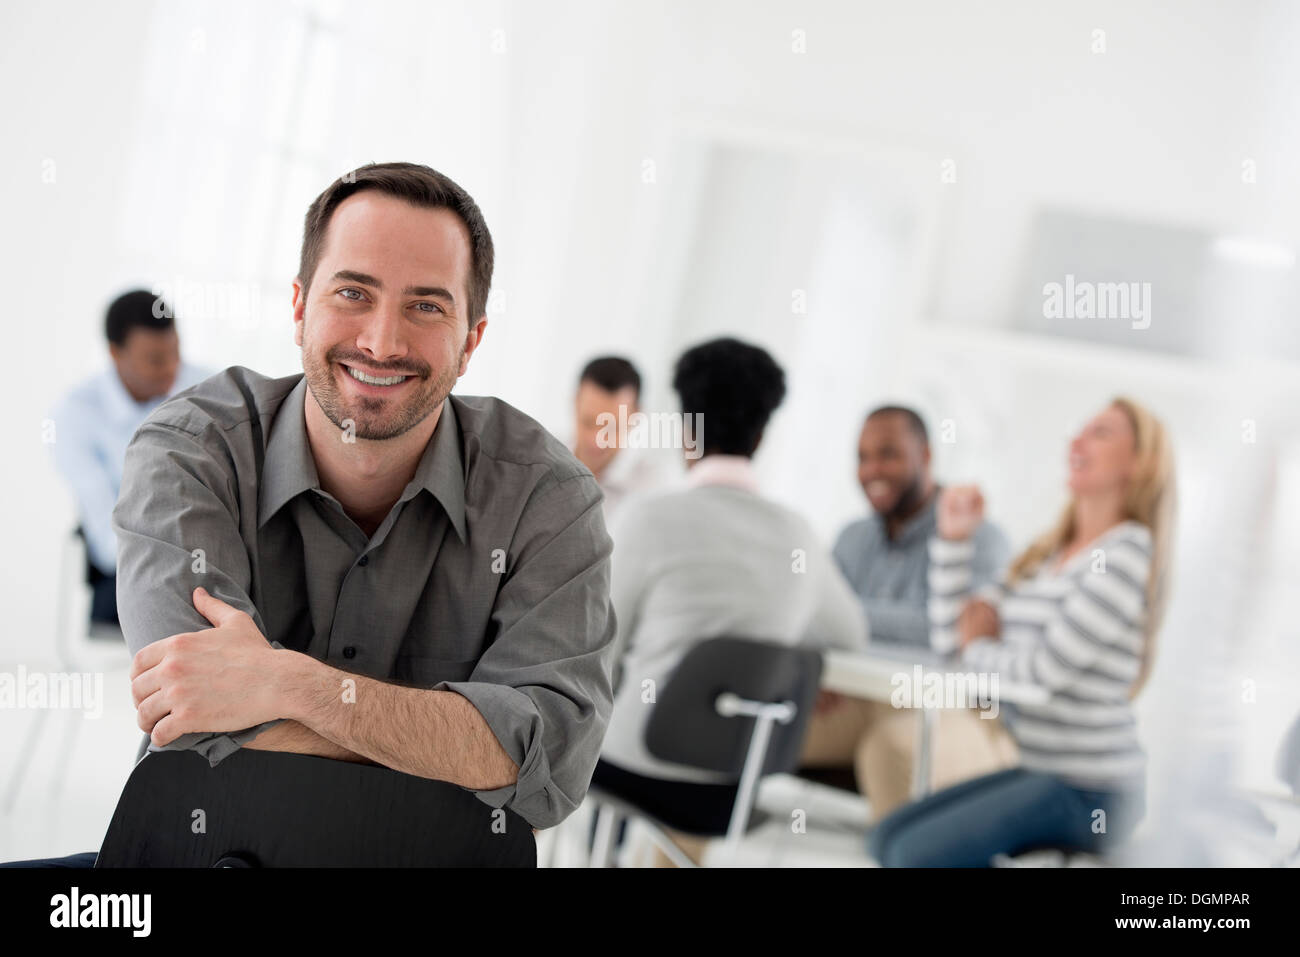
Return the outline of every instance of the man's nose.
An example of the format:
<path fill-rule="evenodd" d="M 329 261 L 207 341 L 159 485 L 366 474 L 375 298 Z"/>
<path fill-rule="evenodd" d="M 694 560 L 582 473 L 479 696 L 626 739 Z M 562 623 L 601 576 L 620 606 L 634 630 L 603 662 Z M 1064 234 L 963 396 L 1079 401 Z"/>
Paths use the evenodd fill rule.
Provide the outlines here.
<path fill-rule="evenodd" d="M 399 307 L 393 306 L 380 309 L 371 314 L 356 341 L 357 347 L 368 353 L 380 362 L 398 357 L 405 353 L 402 334 L 402 324 L 404 320 Z"/>

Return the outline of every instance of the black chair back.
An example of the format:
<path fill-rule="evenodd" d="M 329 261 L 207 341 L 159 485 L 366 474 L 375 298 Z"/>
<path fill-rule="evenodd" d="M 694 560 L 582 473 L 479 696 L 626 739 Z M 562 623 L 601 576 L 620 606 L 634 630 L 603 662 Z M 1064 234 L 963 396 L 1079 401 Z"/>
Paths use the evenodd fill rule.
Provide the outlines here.
<path fill-rule="evenodd" d="M 806 648 L 782 646 L 745 638 L 719 637 L 700 642 L 685 655 L 656 699 L 644 734 L 648 751 L 663 760 L 703 769 L 741 775 L 755 724 L 754 717 L 720 715 L 715 705 L 720 694 L 730 692 L 744 699 L 774 704 L 789 701 L 797 708 L 792 722 L 773 726 L 762 774 L 791 772 L 798 767 L 807 725 L 818 691 L 822 667 L 821 652 Z"/>
<path fill-rule="evenodd" d="M 420 778 L 387 768 L 290 753 L 240 749 L 213 767 L 198 753 L 184 751 L 152 752 L 139 762 L 128 779 L 103 842 L 95 867 L 437 867 L 441 866 L 536 867 L 536 842 L 529 824 L 513 810 L 489 808 L 471 792 L 452 784 Z"/>

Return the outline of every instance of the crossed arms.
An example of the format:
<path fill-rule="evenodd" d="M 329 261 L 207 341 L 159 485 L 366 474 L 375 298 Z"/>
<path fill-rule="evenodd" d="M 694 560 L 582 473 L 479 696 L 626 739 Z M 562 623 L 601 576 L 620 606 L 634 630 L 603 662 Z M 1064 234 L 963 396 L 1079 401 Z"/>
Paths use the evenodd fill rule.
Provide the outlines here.
<path fill-rule="evenodd" d="M 198 588 L 194 593 L 194 607 L 214 626 L 210 629 L 178 634 L 145 646 L 135 655 L 130 677 L 139 726 L 161 748 L 190 732 L 232 732 L 284 718 L 288 720 L 262 731 L 243 745 L 259 749 L 297 752 L 353 761 L 368 760 L 403 772 L 484 791 L 504 787 L 517 781 L 518 769 L 475 706 L 456 692 L 403 687 L 340 671 L 299 652 L 272 648 L 249 615 Z M 425 734 L 410 734 L 410 728 L 427 729 Z"/>
<path fill-rule="evenodd" d="M 495 592 L 488 640 L 469 679 L 419 689 L 342 671 L 311 656 L 278 646 L 251 598 L 253 545 L 258 535 L 256 478 L 230 467 L 229 430 L 198 423 L 184 405 L 169 404 L 141 428 L 130 447 L 113 525 L 119 541 L 119 608 L 128 645 L 135 656 L 131 678 L 140 727 L 149 733 L 152 750 L 195 750 L 214 765 L 244 746 L 374 763 L 469 788 L 492 807 L 508 806 L 538 828 L 556 824 L 582 803 L 613 703 L 608 670 L 615 625 L 608 603 L 610 541 L 600 518 L 600 493 L 588 472 L 536 485 L 508 537 L 510 570 Z M 198 547 L 203 550 L 202 575 L 193 565 Z"/>

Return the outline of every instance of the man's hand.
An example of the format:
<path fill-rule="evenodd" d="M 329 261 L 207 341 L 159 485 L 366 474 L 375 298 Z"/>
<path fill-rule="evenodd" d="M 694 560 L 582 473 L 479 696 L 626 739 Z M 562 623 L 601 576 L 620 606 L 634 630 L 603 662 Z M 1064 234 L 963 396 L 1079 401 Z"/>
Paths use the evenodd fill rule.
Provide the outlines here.
<path fill-rule="evenodd" d="M 968 601 L 959 616 L 957 624 L 959 648 L 963 648 L 972 641 L 978 638 L 996 638 L 1000 636 L 1000 620 L 997 610 L 987 602 L 980 600 Z"/>
<path fill-rule="evenodd" d="M 936 508 L 936 525 L 939 536 L 945 540 L 964 541 L 970 538 L 983 521 L 984 505 L 982 494 L 976 485 L 947 487 L 942 490 Z"/>
<path fill-rule="evenodd" d="M 153 745 L 163 747 L 185 733 L 236 731 L 281 717 L 273 676 L 280 659 L 249 615 L 197 588 L 194 593 L 195 608 L 215 626 L 211 629 L 174 635 L 146 646 L 135 655 L 130 675 L 139 728 L 150 734 Z"/>

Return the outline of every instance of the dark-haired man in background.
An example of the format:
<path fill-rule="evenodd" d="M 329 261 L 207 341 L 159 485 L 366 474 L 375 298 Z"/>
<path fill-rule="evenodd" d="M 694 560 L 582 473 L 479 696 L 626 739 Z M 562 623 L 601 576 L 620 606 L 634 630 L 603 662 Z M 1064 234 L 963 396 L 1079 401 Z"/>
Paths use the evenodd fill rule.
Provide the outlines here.
<path fill-rule="evenodd" d="M 929 649 L 928 592 L 928 542 L 935 534 L 935 509 L 938 489 L 931 472 L 931 452 L 926 425 L 914 410 L 900 406 L 882 406 L 867 415 L 858 443 L 858 480 L 874 513 L 844 527 L 834 546 L 834 556 L 864 606 L 871 622 L 873 642 Z M 975 554 L 972 567 L 976 589 L 993 581 L 1009 558 L 1009 546 L 1002 531 L 986 520 L 974 534 Z"/>
<path fill-rule="evenodd" d="M 611 422 L 626 421 L 640 412 L 641 377 L 635 366 L 626 358 L 615 356 L 600 356 L 589 361 L 581 372 L 574 405 L 575 419 L 574 453 L 579 460 L 591 470 L 604 494 L 603 508 L 607 523 L 611 522 L 618 509 L 630 495 L 663 487 L 676 477 L 663 455 L 647 449 L 625 448 L 607 440 L 613 431 L 606 426 Z"/>
<path fill-rule="evenodd" d="M 205 378 L 209 372 L 181 361 L 179 338 L 170 308 L 149 291 L 134 290 L 117 297 L 108 308 L 104 326 L 112 366 L 69 391 L 50 415 L 55 427 L 52 449 L 54 461 L 73 494 L 90 567 L 92 589 L 91 622 L 117 625 L 116 584 L 117 541 L 110 522 L 121 485 L 124 456 L 131 437 L 152 411 L 167 398 Z"/>

